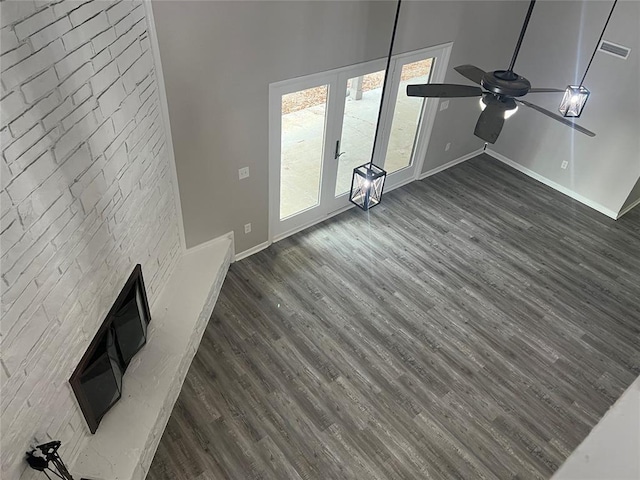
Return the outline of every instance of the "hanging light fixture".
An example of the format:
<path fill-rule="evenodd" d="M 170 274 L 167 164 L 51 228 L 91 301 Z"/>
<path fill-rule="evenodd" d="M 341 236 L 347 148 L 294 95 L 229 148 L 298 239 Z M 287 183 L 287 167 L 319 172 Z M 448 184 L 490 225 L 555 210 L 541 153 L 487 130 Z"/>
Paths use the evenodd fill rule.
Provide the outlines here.
<path fill-rule="evenodd" d="M 380 127 L 383 108 L 383 104 L 387 87 L 391 60 L 397 27 L 401 4 L 401 0 L 398 0 L 395 18 L 387 61 L 375 133 L 370 162 L 355 168 L 354 167 L 349 200 L 362 209 L 366 211 L 380 203 L 382 198 L 383 190 L 387 172 L 373 163 L 374 158 L 378 141 L 378 135 Z"/>
<path fill-rule="evenodd" d="M 569 85 L 566 89 L 562 100 L 559 107 L 560 113 L 565 117 L 579 118 L 581 114 L 590 94 L 589 90 L 583 86 L 584 81 L 595 56 L 600 45 L 606 29 L 614 10 L 618 0 L 614 0 L 610 13 L 605 23 L 601 34 L 579 85 Z"/>

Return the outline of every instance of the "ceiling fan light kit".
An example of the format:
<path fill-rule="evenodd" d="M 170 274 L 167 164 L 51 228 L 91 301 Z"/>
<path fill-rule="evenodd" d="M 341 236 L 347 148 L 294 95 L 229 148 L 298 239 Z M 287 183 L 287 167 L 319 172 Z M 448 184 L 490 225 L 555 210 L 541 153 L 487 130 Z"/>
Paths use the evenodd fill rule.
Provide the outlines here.
<path fill-rule="evenodd" d="M 499 70 L 487 72 L 473 65 L 461 65 L 454 68 L 460 74 L 481 87 L 452 84 L 433 84 L 407 85 L 407 96 L 433 98 L 474 97 L 480 97 L 480 106 L 482 110 L 475 127 L 474 134 L 486 142 L 492 144 L 496 142 L 506 119 L 516 113 L 519 105 L 523 105 L 539 112 L 581 133 L 594 137 L 594 133 L 557 114 L 522 99 L 525 95 L 537 93 L 566 93 L 565 90 L 550 88 L 533 88 L 528 80 L 514 71 L 514 67 L 531 17 L 536 0 L 531 0 L 525 18 L 508 70 Z M 568 98 L 569 105 L 566 110 L 570 114 L 573 107 L 579 106 L 583 107 L 589 93 L 581 84 L 579 89 Z"/>
<path fill-rule="evenodd" d="M 559 107 L 560 113 L 565 117 L 579 118 L 581 114 L 590 94 L 589 90 L 583 86 L 575 86 L 569 85 L 566 89 L 562 100 Z"/>
<path fill-rule="evenodd" d="M 507 107 L 504 111 L 504 116 L 503 114 L 505 120 L 509 118 L 514 114 L 515 114 L 518 109 L 518 107 L 514 100 L 511 102 L 505 102 Z M 490 102 L 490 96 L 484 96 L 480 98 L 479 102 L 481 110 L 484 111 L 487 106 Z"/>

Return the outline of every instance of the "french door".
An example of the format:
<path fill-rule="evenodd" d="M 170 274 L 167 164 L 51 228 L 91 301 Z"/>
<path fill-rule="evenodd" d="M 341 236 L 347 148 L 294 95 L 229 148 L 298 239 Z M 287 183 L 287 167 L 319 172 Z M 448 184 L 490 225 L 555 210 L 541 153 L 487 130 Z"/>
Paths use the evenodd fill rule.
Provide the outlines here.
<path fill-rule="evenodd" d="M 381 98 L 386 60 L 384 59 L 276 83 L 270 85 L 269 125 L 270 239 L 276 241 L 348 208 L 352 173 L 354 168 L 370 161 Z M 384 103 L 374 162 L 388 171 L 385 192 L 416 179 L 421 169 L 437 104 L 434 100 L 406 96 L 406 84 L 443 81 L 451 44 L 392 57 L 389 82 Z"/>

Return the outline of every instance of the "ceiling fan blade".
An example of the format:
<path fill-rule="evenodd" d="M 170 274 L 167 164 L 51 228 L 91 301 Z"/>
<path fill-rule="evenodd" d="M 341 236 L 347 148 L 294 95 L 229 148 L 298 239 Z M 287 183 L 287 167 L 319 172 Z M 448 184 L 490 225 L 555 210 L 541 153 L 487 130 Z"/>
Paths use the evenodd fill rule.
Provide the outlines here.
<path fill-rule="evenodd" d="M 504 120 L 505 107 L 499 103 L 489 103 L 482 112 L 479 118 L 473 134 L 487 142 L 493 144 L 495 143 L 503 127 L 505 119 Z"/>
<path fill-rule="evenodd" d="M 563 117 L 541 107 L 526 101 L 519 99 L 515 99 L 517 102 L 529 107 L 574 129 L 581 133 L 582 133 L 591 137 L 595 137 L 596 134 L 570 121 Z"/>
<path fill-rule="evenodd" d="M 415 97 L 443 98 L 464 97 L 478 97 L 482 96 L 482 91 L 479 87 L 453 84 L 419 84 L 415 85 L 407 85 L 407 95 Z"/>
<path fill-rule="evenodd" d="M 564 90 L 552 88 L 531 88 L 528 93 L 563 93 L 566 91 Z"/>
<path fill-rule="evenodd" d="M 486 72 L 481 69 L 477 67 L 472 65 L 467 64 L 465 65 L 461 65 L 453 68 L 456 71 L 468 79 L 479 85 L 481 84 L 481 81 Z"/>

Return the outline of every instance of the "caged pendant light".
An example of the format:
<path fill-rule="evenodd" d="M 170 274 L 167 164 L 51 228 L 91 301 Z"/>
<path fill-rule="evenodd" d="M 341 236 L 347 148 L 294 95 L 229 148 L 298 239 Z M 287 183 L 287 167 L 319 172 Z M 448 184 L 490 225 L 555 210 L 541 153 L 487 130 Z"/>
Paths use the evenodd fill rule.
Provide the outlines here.
<path fill-rule="evenodd" d="M 387 87 L 391 60 L 397 27 L 401 4 L 401 0 L 398 0 L 395 18 L 387 61 L 375 133 L 370 162 L 355 168 L 354 167 L 349 200 L 363 210 L 367 211 L 381 202 L 383 190 L 387 172 L 373 163 L 378 141 L 378 137 L 383 109 L 383 104 Z"/>
<path fill-rule="evenodd" d="M 618 0 L 614 0 L 611 10 L 605 23 L 601 34 L 579 85 L 571 85 L 567 86 L 562 100 L 559 107 L 559 112 L 565 117 L 579 118 L 588 99 L 590 94 L 589 90 L 583 86 L 584 81 L 602 40 L 608 24 L 610 20 Z"/>

